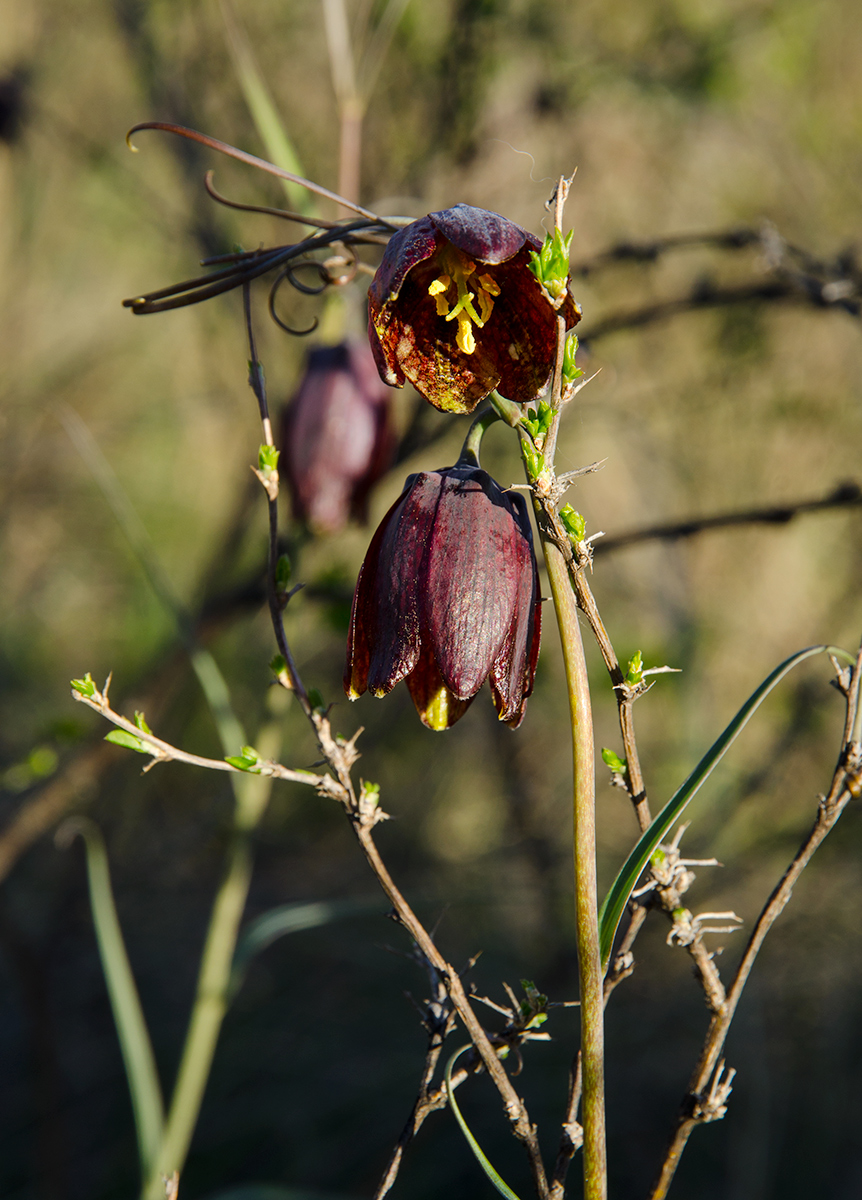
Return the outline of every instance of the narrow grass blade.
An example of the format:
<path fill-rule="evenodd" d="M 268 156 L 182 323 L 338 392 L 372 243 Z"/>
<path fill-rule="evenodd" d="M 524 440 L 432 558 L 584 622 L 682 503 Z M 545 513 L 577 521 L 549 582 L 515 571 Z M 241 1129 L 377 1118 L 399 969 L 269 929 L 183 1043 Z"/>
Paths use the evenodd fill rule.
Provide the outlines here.
<path fill-rule="evenodd" d="M 828 653 L 852 661 L 856 660 L 842 649 L 826 645 L 817 645 L 798 652 L 780 663 L 749 697 L 681 786 L 643 834 L 611 886 L 599 912 L 600 941 L 603 967 L 607 969 L 617 929 L 626 905 L 641 875 L 662 839 L 681 814 L 765 698 L 782 679 L 798 664 L 817 654 Z"/>
<path fill-rule="evenodd" d="M 81 835 L 85 843 L 90 900 L 101 962 L 121 1049 L 132 1101 L 142 1174 L 145 1179 L 158 1153 L 164 1122 L 164 1110 L 157 1070 L 148 1031 L 126 951 L 113 897 L 105 844 L 98 827 L 89 819 L 75 818 L 64 823 L 57 832 L 58 845 L 69 845 L 76 835 Z"/>
<path fill-rule="evenodd" d="M 471 1047 L 465 1045 L 455 1053 L 449 1060 L 446 1067 L 445 1078 L 448 1100 L 462 1132 L 479 1164 L 497 1191 L 508 1200 L 519 1200 L 517 1194 L 513 1192 L 503 1180 L 484 1154 L 466 1123 L 455 1099 L 451 1076 L 453 1067 L 459 1056 Z"/>
<path fill-rule="evenodd" d="M 227 0 L 222 0 L 221 6 L 226 29 L 227 39 L 239 84 L 258 133 L 265 147 L 267 156 L 273 164 L 298 176 L 304 175 L 300 161 L 258 67 L 252 48 Z M 314 202 L 306 190 L 286 179 L 282 182 L 290 207 L 303 215 L 313 215 L 315 210 Z"/>
<path fill-rule="evenodd" d="M 230 996 L 234 995 L 241 986 L 250 963 L 254 956 L 286 934 L 322 926 L 343 918 L 382 911 L 380 899 L 376 898 L 366 900 L 352 900 L 292 903 L 269 910 L 251 921 L 241 935 L 234 955 L 230 986 Z"/>

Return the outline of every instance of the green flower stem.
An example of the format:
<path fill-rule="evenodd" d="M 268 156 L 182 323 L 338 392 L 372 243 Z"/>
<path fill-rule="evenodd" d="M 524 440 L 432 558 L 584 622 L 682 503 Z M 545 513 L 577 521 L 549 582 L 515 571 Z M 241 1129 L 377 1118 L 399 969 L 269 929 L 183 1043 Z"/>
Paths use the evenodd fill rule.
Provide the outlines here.
<path fill-rule="evenodd" d="M 588 679 L 576 603 L 564 557 L 555 543 L 543 538 L 543 549 L 562 645 L 572 726 L 574 849 L 577 945 L 579 965 L 583 1087 L 582 1120 L 584 1132 L 584 1200 L 607 1200 L 604 1082 L 603 984 L 597 913 L 594 744 Z"/>
<path fill-rule="evenodd" d="M 458 462 L 460 466 L 480 467 L 480 451 L 482 439 L 490 426 L 502 418 L 492 407 L 482 411 L 475 419 L 471 425 L 462 447 Z"/>

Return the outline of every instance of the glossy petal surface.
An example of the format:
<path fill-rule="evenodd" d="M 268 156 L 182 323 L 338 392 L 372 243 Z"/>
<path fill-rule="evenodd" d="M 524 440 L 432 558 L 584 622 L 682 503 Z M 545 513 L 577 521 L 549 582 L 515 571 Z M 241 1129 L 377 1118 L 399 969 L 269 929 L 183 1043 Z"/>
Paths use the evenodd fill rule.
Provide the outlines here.
<path fill-rule="evenodd" d="M 449 728 L 460 717 L 488 677 L 500 719 L 518 725 L 533 684 L 539 641 L 538 578 L 526 505 L 522 498 L 504 492 L 485 471 L 467 465 L 411 476 L 401 497 L 386 515 L 371 543 L 356 586 L 349 637 L 345 689 L 353 699 L 366 690 L 382 696 L 404 677 L 423 721 L 433 729 Z"/>
<path fill-rule="evenodd" d="M 493 388 L 521 404 L 535 399 L 547 384 L 555 356 L 557 312 L 529 269 L 530 251 L 540 246 L 539 239 L 498 214 L 464 204 L 426 216 L 397 232 L 390 241 L 369 292 L 369 337 L 381 377 L 392 386 L 402 386 L 408 380 L 439 410 L 469 413 Z M 439 310 L 433 299 L 435 291 L 451 285 L 453 262 L 463 268 L 465 285 L 478 305 L 481 278 L 488 281 L 485 316 L 471 327 L 468 346 L 446 303 Z M 560 311 L 571 329 L 580 318 L 580 311 L 568 294 Z"/>

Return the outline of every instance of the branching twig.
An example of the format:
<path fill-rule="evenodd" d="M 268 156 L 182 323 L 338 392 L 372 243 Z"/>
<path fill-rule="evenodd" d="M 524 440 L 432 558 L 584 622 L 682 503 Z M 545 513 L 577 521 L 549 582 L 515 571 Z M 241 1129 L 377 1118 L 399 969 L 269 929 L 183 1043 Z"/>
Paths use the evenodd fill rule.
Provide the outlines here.
<path fill-rule="evenodd" d="M 696 1125 L 720 1118 L 730 1086 L 730 1077 L 722 1082 L 723 1062 L 718 1062 L 740 998 L 756 958 L 769 931 L 789 900 L 794 886 L 815 852 L 837 822 L 851 799 L 862 795 L 862 744 L 860 740 L 862 653 L 860 649 L 846 692 L 847 706 L 844 732 L 837 764 L 828 793 L 820 799 L 816 818 L 812 829 L 770 896 L 757 921 L 724 1003 L 711 1021 L 698 1064 L 692 1076 L 666 1156 L 651 1194 L 651 1200 L 664 1200 L 690 1134 Z"/>

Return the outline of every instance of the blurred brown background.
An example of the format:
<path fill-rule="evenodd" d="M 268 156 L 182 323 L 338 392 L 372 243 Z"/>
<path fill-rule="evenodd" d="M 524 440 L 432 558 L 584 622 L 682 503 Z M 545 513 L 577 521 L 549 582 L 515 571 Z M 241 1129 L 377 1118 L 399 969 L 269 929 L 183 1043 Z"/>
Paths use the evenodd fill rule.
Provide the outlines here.
<path fill-rule="evenodd" d="M 100 744 L 106 728 L 68 697 L 71 676 L 114 674 L 114 701 L 142 706 L 161 736 L 198 753 L 220 754 L 212 723 L 172 628 L 60 418 L 70 408 L 83 419 L 145 524 L 180 597 L 209 615 L 203 629 L 250 731 L 266 713 L 272 639 L 267 616 L 252 594 L 266 553 L 263 504 L 248 482 L 259 439 L 237 294 L 175 313 L 134 319 L 118 301 L 197 273 L 199 258 L 288 237 L 274 220 L 215 207 L 201 185 L 209 166 L 221 190 L 245 203 L 283 203 L 276 182 L 162 135 L 140 134 L 132 156 L 123 135 L 139 119 L 177 120 L 262 154 L 234 72 L 216 2 L 0 0 L 0 841 L 8 870 L 0 902 L 0 1193 L 16 1200 L 98 1200 L 131 1195 L 137 1186 L 132 1113 L 93 934 L 81 850 L 57 851 L 50 836 L 61 815 L 86 809 L 106 833 L 118 905 L 164 1080 L 173 1078 L 227 826 L 231 798 L 225 780 L 171 764 L 142 777 L 136 756 Z M 576 264 L 618 242 L 771 223 L 785 240 L 831 260 L 858 240 L 862 178 L 862 10 L 854 0 L 463 0 L 411 3 L 400 25 L 367 116 L 362 201 L 380 211 L 420 213 L 463 201 L 489 207 L 539 232 L 555 176 L 579 168 L 567 212 Z M 536 693 L 517 734 L 498 727 L 486 694 L 445 737 L 421 728 L 405 690 L 349 707 L 340 692 L 346 606 L 369 529 L 303 545 L 293 577 L 313 585 L 290 606 L 288 625 L 307 681 L 336 703 L 334 725 L 347 733 L 364 724 L 362 774 L 379 782 L 392 820 L 378 840 L 394 872 L 455 963 L 484 950 L 472 977 L 494 998 L 525 976 L 559 1000 L 575 993 L 568 799 L 569 763 L 559 657 L 549 613 Z M 603 368 L 568 414 L 559 467 L 608 460 L 569 494 L 593 533 L 821 495 L 862 475 L 862 328 L 848 312 L 792 301 L 712 307 L 591 341 L 584 368 Z M 400 930 L 368 913 L 280 940 L 257 960 L 226 1022 L 182 1192 L 189 1200 L 252 1181 L 342 1196 L 370 1194 L 414 1098 L 425 1038 L 404 991 L 426 994 Z M 657 809 L 761 678 L 793 649 L 824 640 L 854 648 L 862 632 L 862 513 L 854 507 L 625 550 L 597 559 L 593 586 L 620 656 L 676 666 L 635 709 L 648 785 Z M 727 1047 L 738 1075 L 726 1121 L 695 1133 L 672 1195 L 709 1200 L 860 1196 L 861 829 L 853 807 L 807 873 L 762 955 Z M 695 802 L 685 846 L 726 866 L 702 871 L 688 901 L 694 910 L 735 908 L 748 925 L 809 824 L 834 762 L 843 714 L 823 660 L 784 683 Z M 707 1024 L 686 955 L 663 945 L 667 928 L 656 914 L 639 942 L 638 968 L 609 1007 L 611 1190 L 617 1200 L 644 1196 Z M 338 129 L 318 3 L 248 0 L 240 15 L 307 174 L 335 187 Z M 281 784 L 260 833 L 249 916 L 292 900 L 375 897 L 374 885 L 336 805 Z M 585 342 L 607 316 L 687 294 L 704 278 L 721 285 L 766 278 L 769 264 L 759 249 L 677 251 L 646 265 L 621 263 L 574 280 Z M 490 1193 L 449 1113 L 430 1118 L 394 1192 L 420 1200 Z M 568 1015 L 552 1015 L 553 1044 L 530 1047 L 521 1084 L 552 1152 L 576 1033 Z M 479 1140 L 516 1191 L 530 1186 L 491 1089 L 480 1078 L 461 1100 Z M 606 887 L 637 832 L 633 815 L 599 774 L 600 879 Z M 260 347 L 273 403 L 296 386 L 304 345 L 266 323 L 261 302 Z M 451 463 L 467 426 L 453 417 L 444 438 L 388 476 L 371 501 L 373 526 L 411 471 Z M 598 745 L 619 748 L 611 690 L 592 646 Z M 514 440 L 492 430 L 484 463 L 505 485 L 520 478 Z M 308 765 L 315 751 L 297 711 L 286 713 L 285 763 Z M 47 796 L 53 805 L 41 837 L 8 838 Z M 725 975 L 741 949 L 743 933 L 727 941 Z M 398 396 L 402 428 L 414 400 Z"/>

